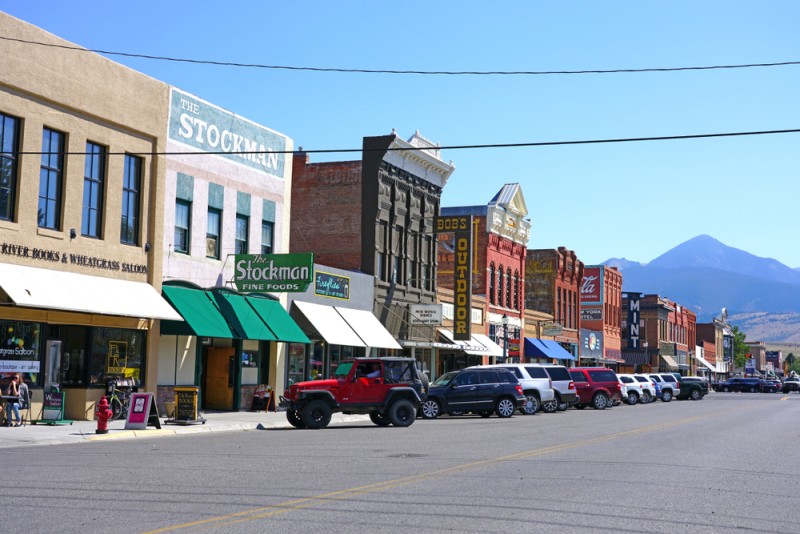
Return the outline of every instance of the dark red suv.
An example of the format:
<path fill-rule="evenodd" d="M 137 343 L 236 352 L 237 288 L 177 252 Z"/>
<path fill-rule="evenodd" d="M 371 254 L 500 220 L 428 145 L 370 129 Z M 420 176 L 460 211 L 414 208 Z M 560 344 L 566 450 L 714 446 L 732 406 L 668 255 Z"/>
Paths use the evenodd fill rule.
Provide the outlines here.
<path fill-rule="evenodd" d="M 596 409 L 604 409 L 620 402 L 622 397 L 619 379 L 613 370 L 601 367 L 575 367 L 569 369 L 578 394 L 578 402 L 575 406 L 578 410 L 590 405 Z"/>

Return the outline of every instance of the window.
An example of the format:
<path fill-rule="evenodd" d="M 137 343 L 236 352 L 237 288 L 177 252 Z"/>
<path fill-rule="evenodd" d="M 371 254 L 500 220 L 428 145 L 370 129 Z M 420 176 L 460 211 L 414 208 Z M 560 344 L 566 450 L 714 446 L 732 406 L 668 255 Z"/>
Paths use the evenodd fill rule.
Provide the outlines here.
<path fill-rule="evenodd" d="M 206 257 L 218 259 L 220 258 L 220 232 L 221 210 L 209 207 L 208 210 L 208 218 L 206 242 Z"/>
<path fill-rule="evenodd" d="M 509 267 L 506 272 L 506 307 L 511 309 L 512 305 L 512 279 L 511 270 Z"/>
<path fill-rule="evenodd" d="M 19 119 L 5 115 L 0 114 L 0 220 L 13 220 L 15 215 L 14 211 L 16 199 L 19 129 Z"/>
<path fill-rule="evenodd" d="M 274 223 L 267 221 L 262 221 L 261 234 L 261 254 L 271 254 L 273 250 L 274 243 L 273 233 L 274 235 Z"/>
<path fill-rule="evenodd" d="M 99 239 L 101 231 L 106 160 L 106 147 L 87 141 L 85 162 L 82 219 L 81 235 Z"/>
<path fill-rule="evenodd" d="M 190 231 L 191 227 L 191 202 L 177 198 L 176 202 L 175 215 L 174 242 L 174 251 L 181 253 L 188 254 L 190 250 L 191 235 Z"/>
<path fill-rule="evenodd" d="M 236 254 L 247 254 L 248 250 L 249 224 L 249 217 L 241 214 L 236 214 L 236 221 L 235 243 L 234 252 Z"/>
<path fill-rule="evenodd" d="M 496 286 L 495 288 L 495 267 L 494 263 L 490 263 L 489 282 L 489 300 L 490 304 L 495 304 L 496 300 L 495 299 Z"/>
<path fill-rule="evenodd" d="M 60 230 L 62 186 L 63 172 L 63 156 L 64 134 L 50 129 L 45 128 L 43 132 L 39 192 L 38 217 L 38 227 Z"/>
<path fill-rule="evenodd" d="M 502 265 L 498 267 L 497 276 L 497 305 L 502 306 L 503 304 L 504 286 L 503 287 L 504 277 L 504 269 Z"/>
<path fill-rule="evenodd" d="M 122 197 L 121 231 L 120 238 L 121 243 L 134 245 L 138 244 L 139 226 L 139 217 L 141 186 L 141 180 L 142 160 L 138 157 L 126 154 L 124 164 L 123 188 Z"/>

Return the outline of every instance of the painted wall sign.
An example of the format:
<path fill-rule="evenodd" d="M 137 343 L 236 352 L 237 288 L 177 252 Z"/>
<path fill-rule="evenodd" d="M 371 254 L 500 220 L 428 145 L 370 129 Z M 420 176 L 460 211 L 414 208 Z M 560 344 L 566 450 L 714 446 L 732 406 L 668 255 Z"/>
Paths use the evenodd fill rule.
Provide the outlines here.
<path fill-rule="evenodd" d="M 172 87 L 168 135 L 169 139 L 206 152 L 220 152 L 222 157 L 281 178 L 283 177 L 286 155 L 287 138 L 273 131 Z"/>
<path fill-rule="evenodd" d="M 543 324 L 542 333 L 543 336 L 552 337 L 560 336 L 563 332 L 563 325 L 556 323 Z"/>
<path fill-rule="evenodd" d="M 350 278 L 348 277 L 317 271 L 315 274 L 315 294 L 321 296 L 346 300 L 350 299 Z"/>
<path fill-rule="evenodd" d="M 626 296 L 628 300 L 627 335 L 629 343 L 629 348 L 636 349 L 640 349 L 640 303 L 641 293 L 627 293 L 623 296 Z"/>
<path fill-rule="evenodd" d="M 138 274 L 148 274 L 148 267 L 143 264 L 134 264 L 106 258 L 76 254 L 25 246 L 12 243 L 1 242 L 0 247 L 0 255 L 13 256 L 52 264 L 54 263 L 69 264 L 101 270 L 116 271 Z"/>
<path fill-rule="evenodd" d="M 238 290 L 244 292 L 304 292 L 313 281 L 314 271 L 314 260 L 313 253 L 294 254 L 240 255 L 234 255 L 234 266 L 233 282 Z"/>
<path fill-rule="evenodd" d="M 580 291 L 580 300 L 581 306 L 586 305 L 599 305 L 603 304 L 603 278 L 604 274 L 602 265 L 599 267 L 585 267 L 583 279 Z"/>

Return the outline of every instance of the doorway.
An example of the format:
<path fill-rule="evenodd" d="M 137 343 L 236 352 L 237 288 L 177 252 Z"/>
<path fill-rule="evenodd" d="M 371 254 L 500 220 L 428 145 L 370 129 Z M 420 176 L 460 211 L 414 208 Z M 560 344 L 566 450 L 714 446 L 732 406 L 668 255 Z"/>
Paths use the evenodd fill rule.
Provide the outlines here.
<path fill-rule="evenodd" d="M 204 409 L 233 410 L 235 349 L 231 347 L 226 348 L 208 348 L 205 352 L 203 359 L 203 376 L 202 385 L 204 393 Z"/>

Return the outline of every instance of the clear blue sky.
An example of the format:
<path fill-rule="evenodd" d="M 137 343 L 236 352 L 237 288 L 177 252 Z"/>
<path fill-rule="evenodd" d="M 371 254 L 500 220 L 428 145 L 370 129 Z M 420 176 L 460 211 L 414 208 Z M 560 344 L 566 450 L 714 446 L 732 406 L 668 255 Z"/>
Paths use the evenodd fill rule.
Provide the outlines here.
<path fill-rule="evenodd" d="M 184 58 L 273 65 L 375 69 L 462 71 L 528 71 L 661 68 L 800 61 L 800 1 L 534 2 L 404 1 L 275 2 L 271 1 L 204 2 L 0 1 L 0 9 L 86 48 Z M 109 56 L 118 61 L 285 134 L 307 150 L 361 147 L 361 137 L 397 132 L 406 139 L 416 131 L 443 146 L 661 136 L 800 128 L 800 66 L 656 73 L 525 76 L 436 76 L 302 72 L 195 65 Z M 505 182 L 520 182 L 533 224 L 529 248 L 570 247 L 588 265 L 616 256 L 646 262 L 698 234 L 708 234 L 729 245 L 800 269 L 800 133 L 767 136 L 595 145 L 443 151 L 443 157 L 457 166 L 443 193 L 443 206 L 486 204 Z M 312 162 L 357 158 L 349 155 L 312 155 Z"/>

